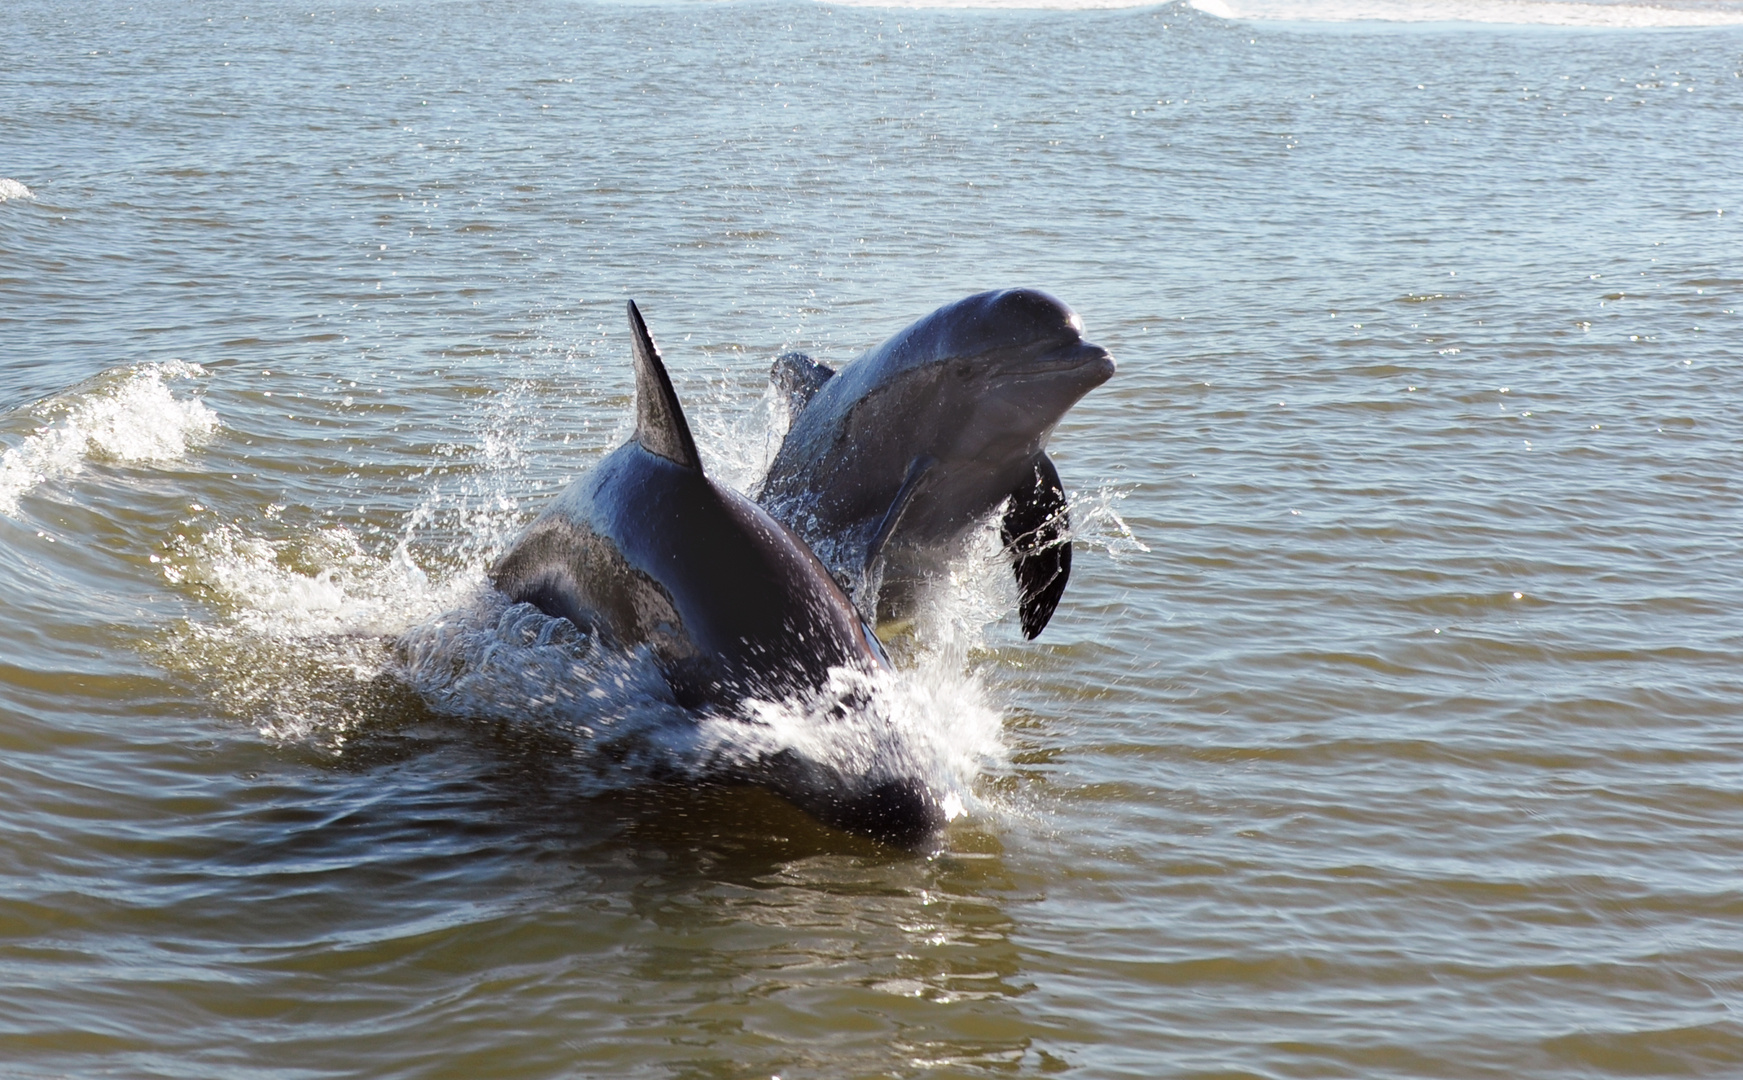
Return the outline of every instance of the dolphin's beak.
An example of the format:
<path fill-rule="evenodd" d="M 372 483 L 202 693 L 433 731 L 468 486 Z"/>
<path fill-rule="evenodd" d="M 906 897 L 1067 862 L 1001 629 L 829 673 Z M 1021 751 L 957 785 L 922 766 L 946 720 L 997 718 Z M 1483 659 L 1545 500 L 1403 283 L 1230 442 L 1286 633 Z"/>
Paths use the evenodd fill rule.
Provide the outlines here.
<path fill-rule="evenodd" d="M 1081 362 L 1087 376 L 1093 376 L 1092 386 L 1098 386 L 1110 379 L 1117 369 L 1117 363 L 1109 351 L 1100 346 L 1085 342 L 1081 347 L 1089 351 Z"/>
<path fill-rule="evenodd" d="M 1026 363 L 1005 368 L 999 372 L 999 378 L 1017 381 L 1066 377 L 1075 384 L 1082 384 L 1084 394 L 1111 378 L 1117 367 L 1115 360 L 1105 348 L 1089 342 L 1077 341 L 1063 348 L 1045 353 Z"/>

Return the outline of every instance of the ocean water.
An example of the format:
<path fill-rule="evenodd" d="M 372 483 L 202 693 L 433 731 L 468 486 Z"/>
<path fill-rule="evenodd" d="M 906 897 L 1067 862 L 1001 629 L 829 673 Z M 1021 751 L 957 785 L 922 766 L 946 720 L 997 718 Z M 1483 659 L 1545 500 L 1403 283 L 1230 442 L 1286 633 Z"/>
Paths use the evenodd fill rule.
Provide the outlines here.
<path fill-rule="evenodd" d="M 23 1077 L 1567 1077 L 1743 1075 L 1743 417 L 1743 31 L 1743 4 L 1360 0 L 842 6 L 802 3 L 21 3 L 0 29 L 0 1075 Z M 753 729 L 678 714 L 645 668 L 489 592 L 483 570 L 551 494 L 628 435 L 631 382 L 623 300 L 636 298 L 661 344 L 712 474 L 752 488 L 785 423 L 764 375 L 791 348 L 839 365 L 945 301 L 1013 284 L 1045 288 L 1072 305 L 1121 370 L 1070 413 L 1052 441 L 1077 522 L 1073 582 L 1044 637 L 1024 642 L 990 537 L 939 588 L 885 693 L 895 751 L 853 733 L 816 754 L 913 753 L 962 806 L 934 848 L 910 854 L 828 831 L 768 794 L 698 780 L 753 738 L 798 745 L 817 736 L 802 703 L 767 702 Z"/>

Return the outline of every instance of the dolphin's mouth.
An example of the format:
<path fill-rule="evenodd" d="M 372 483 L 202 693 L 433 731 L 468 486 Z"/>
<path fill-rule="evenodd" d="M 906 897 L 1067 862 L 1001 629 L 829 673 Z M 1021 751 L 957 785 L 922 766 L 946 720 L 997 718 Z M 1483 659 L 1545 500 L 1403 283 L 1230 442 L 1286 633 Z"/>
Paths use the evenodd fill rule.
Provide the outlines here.
<path fill-rule="evenodd" d="M 1093 388 L 1111 378 L 1117 367 L 1115 360 L 1107 349 L 1089 342 L 1077 341 L 1065 347 L 1049 351 L 1030 359 L 1004 367 L 997 374 L 997 379 L 1015 381 L 1071 375 Z"/>

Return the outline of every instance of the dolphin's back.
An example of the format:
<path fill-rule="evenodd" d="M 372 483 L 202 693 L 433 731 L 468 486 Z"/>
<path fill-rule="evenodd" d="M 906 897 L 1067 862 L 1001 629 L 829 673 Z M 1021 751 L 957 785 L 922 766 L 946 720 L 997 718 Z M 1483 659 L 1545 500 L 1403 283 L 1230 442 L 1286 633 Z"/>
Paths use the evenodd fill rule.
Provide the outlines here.
<path fill-rule="evenodd" d="M 779 696 L 823 683 L 830 667 L 882 663 L 858 615 L 816 558 L 785 528 L 749 500 L 633 442 L 619 448 L 557 498 L 494 569 L 494 584 L 511 598 L 568 620 L 622 649 L 650 647 L 682 704 L 729 704 L 746 695 Z"/>
<path fill-rule="evenodd" d="M 830 677 L 840 667 L 871 673 L 890 664 L 875 636 L 821 563 L 794 533 L 750 500 L 708 479 L 654 341 L 632 302 L 628 307 L 638 376 L 636 435 L 560 493 L 492 570 L 493 585 L 513 599 L 569 620 L 611 648 L 650 651 L 680 706 L 734 711 L 750 696 L 775 701 L 814 693 L 835 696 L 834 709 L 848 703 Z M 832 762 L 811 760 L 790 748 L 738 764 L 742 778 L 766 785 L 827 823 L 899 843 L 915 843 L 936 831 L 945 816 L 923 777 L 897 771 L 845 771 Z"/>

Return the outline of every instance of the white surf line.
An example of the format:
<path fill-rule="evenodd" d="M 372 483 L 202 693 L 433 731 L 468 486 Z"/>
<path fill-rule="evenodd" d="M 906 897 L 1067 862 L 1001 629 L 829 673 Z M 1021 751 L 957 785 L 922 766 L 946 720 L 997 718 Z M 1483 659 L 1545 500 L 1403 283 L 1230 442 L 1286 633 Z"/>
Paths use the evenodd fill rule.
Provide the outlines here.
<path fill-rule="evenodd" d="M 1241 21 L 1349 22 L 1360 21 L 1413 23 L 1437 22 L 1631 29 L 1743 25 L 1743 5 L 1718 3 L 1673 5 L 1622 3 L 1600 3 L 1553 0 L 1445 0 L 1436 3 L 1417 0 L 1191 0 L 1192 7 L 1219 18 Z"/>

